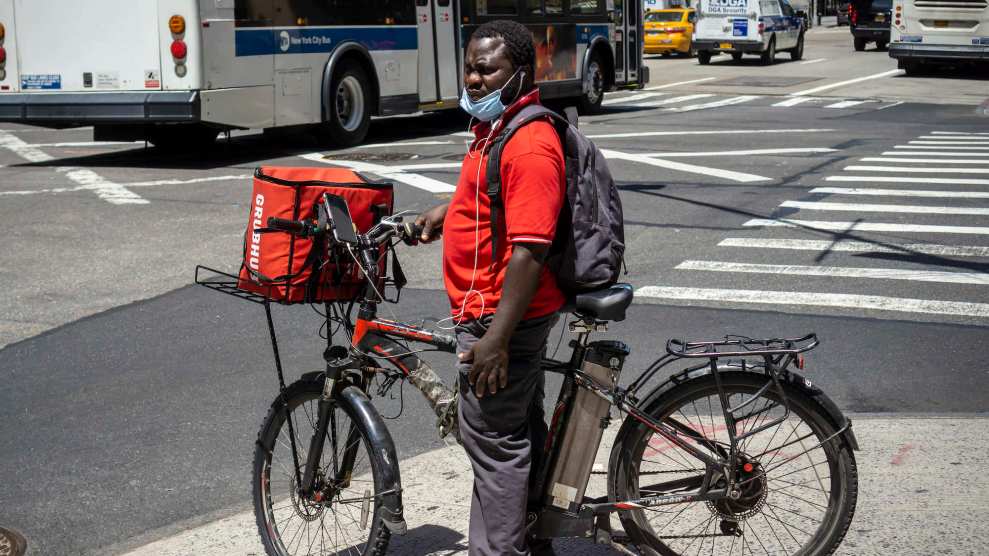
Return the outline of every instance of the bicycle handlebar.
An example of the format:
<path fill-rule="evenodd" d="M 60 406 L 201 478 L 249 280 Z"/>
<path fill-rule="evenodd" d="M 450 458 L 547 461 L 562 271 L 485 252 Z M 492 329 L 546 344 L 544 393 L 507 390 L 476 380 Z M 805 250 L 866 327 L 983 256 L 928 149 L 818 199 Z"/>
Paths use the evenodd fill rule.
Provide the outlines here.
<path fill-rule="evenodd" d="M 309 222 L 278 218 L 279 217 L 268 217 L 267 224 L 268 229 L 286 232 L 295 235 L 302 237 L 309 237 L 314 236 L 320 233 L 317 226 Z"/>

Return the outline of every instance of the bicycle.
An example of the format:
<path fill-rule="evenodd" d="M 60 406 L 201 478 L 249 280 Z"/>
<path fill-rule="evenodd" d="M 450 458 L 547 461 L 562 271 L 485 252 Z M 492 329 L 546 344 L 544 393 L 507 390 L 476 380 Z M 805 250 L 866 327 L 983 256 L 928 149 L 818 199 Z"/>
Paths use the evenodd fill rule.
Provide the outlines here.
<path fill-rule="evenodd" d="M 857 496 L 856 441 L 850 422 L 824 393 L 792 368 L 803 369 L 804 355 L 820 343 L 814 333 L 797 338 L 753 339 L 738 335 L 712 341 L 668 340 L 665 353 L 625 388 L 618 382 L 629 348 L 617 340 L 590 341 L 591 334 L 607 330 L 609 322 L 623 320 L 633 297 L 631 285 L 619 285 L 577 296 L 570 307 L 571 354 L 567 360 L 543 359 L 542 369 L 563 375 L 563 384 L 552 417 L 542 468 L 536 471 L 542 506 L 526 516 L 529 534 L 536 538 L 583 537 L 630 554 L 780 554 L 825 555 L 834 553 L 851 523 Z M 280 390 L 259 431 L 254 458 L 253 495 L 258 529 L 268 555 L 327 553 L 385 554 L 392 534 L 406 533 L 397 452 L 384 422 L 370 401 L 372 394 L 385 395 L 399 379 L 411 382 L 434 408 L 441 436 L 457 437 L 455 393 L 404 342 L 411 341 L 453 354 L 457 343 L 452 336 L 376 316 L 386 279 L 377 263 L 402 241 L 415 245 L 420 231 L 399 216 L 384 217 L 366 234 L 355 234 L 341 199 L 324 194 L 317 223 L 269 218 L 269 228 L 308 237 L 325 236 L 328 251 L 354 258 L 368 279 L 359 301 L 325 303 L 326 370 L 306 374 L 286 387 L 268 297 L 237 289 L 235 277 L 201 266 L 196 269 L 196 283 L 264 305 Z M 595 456 L 614 409 L 624 417 L 614 439 L 607 470 L 607 494 L 593 499 L 585 496 Z M 677 361 L 700 361 L 649 387 L 660 371 Z M 346 331 L 348 346 L 333 343 L 333 325 Z M 624 532 L 612 529 L 610 515 L 617 513 Z"/>

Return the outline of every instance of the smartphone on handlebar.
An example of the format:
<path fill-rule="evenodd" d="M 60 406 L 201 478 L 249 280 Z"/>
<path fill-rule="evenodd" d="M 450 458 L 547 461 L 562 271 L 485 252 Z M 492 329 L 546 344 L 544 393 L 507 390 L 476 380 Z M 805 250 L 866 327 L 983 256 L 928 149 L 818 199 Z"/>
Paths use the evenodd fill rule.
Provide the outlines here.
<path fill-rule="evenodd" d="M 357 245 L 359 240 L 354 228 L 353 222 L 346 202 L 342 197 L 328 193 L 324 193 L 322 197 L 322 207 L 329 221 L 329 229 L 335 241 L 353 245 Z"/>

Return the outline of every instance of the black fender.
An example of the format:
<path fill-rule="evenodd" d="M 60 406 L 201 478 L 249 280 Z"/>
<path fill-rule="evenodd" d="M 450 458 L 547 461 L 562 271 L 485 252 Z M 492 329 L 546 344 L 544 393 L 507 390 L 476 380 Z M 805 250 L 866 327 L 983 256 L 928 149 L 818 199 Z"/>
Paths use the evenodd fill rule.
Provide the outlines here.
<path fill-rule="evenodd" d="M 615 64 L 608 41 L 605 37 L 599 35 L 594 37 L 588 45 L 583 58 L 582 65 L 583 71 L 582 75 L 586 75 L 586 71 L 592 55 L 598 50 L 603 51 L 605 58 L 605 62 L 610 64 L 610 67 L 606 68 L 605 75 L 605 90 L 609 90 L 614 86 L 615 78 L 615 74 L 614 70 Z M 586 81 L 582 77 L 582 93 L 587 93 L 583 88 Z"/>
<path fill-rule="evenodd" d="M 343 58 L 356 57 L 362 61 L 367 68 L 372 88 L 372 115 L 380 115 L 379 96 L 380 87 L 372 58 L 368 49 L 363 45 L 354 41 L 345 41 L 338 44 L 331 53 L 323 70 L 321 104 L 322 120 L 326 121 L 329 116 L 327 112 L 326 101 L 331 84 L 333 74 L 338 64 Z"/>
<path fill-rule="evenodd" d="M 780 375 L 781 379 L 800 390 L 809 397 L 820 404 L 829 418 L 837 429 L 845 428 L 843 435 L 851 448 L 855 451 L 859 451 L 859 446 L 851 426 L 851 420 L 847 418 L 829 396 L 807 379 L 797 373 L 787 369 Z M 673 388 L 690 380 L 696 379 L 711 374 L 710 363 L 704 363 L 684 370 L 671 376 L 665 381 L 648 393 L 644 399 L 640 402 L 639 407 L 648 408 L 661 396 Z M 616 437 L 611 456 L 614 461 L 620 447 L 634 425 L 631 419 L 626 419 Z M 733 372 L 748 372 L 761 376 L 765 376 L 764 372 L 746 371 L 742 366 L 721 364 L 718 370 Z"/>
<path fill-rule="evenodd" d="M 355 386 L 345 386 L 338 391 L 338 403 L 349 405 L 356 419 L 360 419 L 366 428 L 370 450 L 374 457 L 380 460 L 380 467 L 385 494 L 381 496 L 384 524 L 394 534 L 405 534 L 407 530 L 401 496 L 402 490 L 397 454 L 394 442 L 383 419 L 364 392 Z M 302 380 L 317 381 L 321 383 L 326 373 L 319 371 L 302 374 Z"/>

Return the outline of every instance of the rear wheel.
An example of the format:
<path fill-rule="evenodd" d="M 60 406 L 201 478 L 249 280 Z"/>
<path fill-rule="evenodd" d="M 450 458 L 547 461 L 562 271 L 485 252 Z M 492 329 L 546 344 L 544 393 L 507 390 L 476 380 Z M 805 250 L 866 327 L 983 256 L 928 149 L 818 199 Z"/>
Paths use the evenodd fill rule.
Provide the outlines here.
<path fill-rule="evenodd" d="M 854 40 L 854 47 L 855 51 L 864 51 L 868 42 L 864 38 L 860 38 L 856 37 Z"/>
<path fill-rule="evenodd" d="M 888 45 L 888 41 L 877 41 L 876 45 L 877 49 L 878 50 L 883 51 L 887 50 Z"/>
<path fill-rule="evenodd" d="M 736 426 L 739 435 L 767 425 L 777 418 L 786 419 L 739 442 L 737 496 L 707 502 L 697 501 L 632 509 L 618 513 L 623 527 L 635 544 L 663 555 L 712 554 L 735 556 L 752 553 L 811 556 L 830 556 L 844 537 L 853 516 L 857 495 L 857 470 L 851 447 L 841 435 L 825 442 L 837 432 L 825 408 L 795 387 L 783 386 L 790 412 L 786 415 L 774 388 L 760 393 L 767 380 L 766 375 L 748 372 L 723 372 L 719 375 L 730 406 L 750 408 Z M 644 497 L 697 491 L 705 474 L 705 464 L 677 445 L 630 417 L 622 426 L 609 468 L 609 495 L 616 501 L 634 500 Z M 682 437 L 694 447 L 716 458 L 728 451 L 729 441 L 717 385 L 710 374 L 684 382 L 662 394 L 645 411 L 654 419 L 678 426 Z"/>
<path fill-rule="evenodd" d="M 578 108 L 580 113 L 585 114 L 589 114 L 600 113 L 604 94 L 605 84 L 605 65 L 600 54 L 595 51 L 590 58 L 587 65 L 582 86 L 582 93 L 578 100 Z"/>
<path fill-rule="evenodd" d="M 330 90 L 326 92 L 325 109 L 327 119 L 320 126 L 321 137 L 334 146 L 349 147 L 361 143 L 366 136 L 370 125 L 371 107 L 371 84 L 366 72 L 359 64 L 352 62 L 345 62 L 336 70 L 331 81 Z"/>
<path fill-rule="evenodd" d="M 301 380 L 287 387 L 283 398 L 285 406 L 275 403 L 263 424 L 256 443 L 253 470 L 254 509 L 259 532 L 268 556 L 288 556 L 306 554 L 345 554 L 378 555 L 386 553 L 391 533 L 384 525 L 381 514 L 380 494 L 386 489 L 382 479 L 381 462 L 369 447 L 367 430 L 350 405 L 339 401 L 334 403 L 317 473 L 315 491 L 308 495 L 299 492 L 287 415 L 290 411 L 301 476 L 304 469 L 310 442 L 317 427 L 318 407 L 324 381 Z M 352 464 L 346 463 L 348 451 Z"/>
<path fill-rule="evenodd" d="M 775 63 L 776 53 L 775 37 L 770 39 L 769 44 L 767 48 L 761 55 L 761 60 L 762 64 L 767 65 L 771 65 Z"/>
<path fill-rule="evenodd" d="M 702 50 L 698 52 L 697 58 L 700 65 L 707 65 L 710 63 L 712 55 L 711 51 Z"/>
<path fill-rule="evenodd" d="M 801 34 L 798 39 L 797 45 L 792 49 L 790 51 L 790 56 L 793 61 L 801 60 L 803 56 L 804 50 L 804 36 L 805 35 Z"/>
<path fill-rule="evenodd" d="M 730 54 L 733 60 L 733 61 L 738 62 L 742 60 L 743 54 L 739 52 L 738 52 Z"/>
<path fill-rule="evenodd" d="M 921 74 L 923 68 L 920 62 L 914 60 L 898 59 L 898 69 L 902 69 L 907 76 L 916 76 Z"/>

